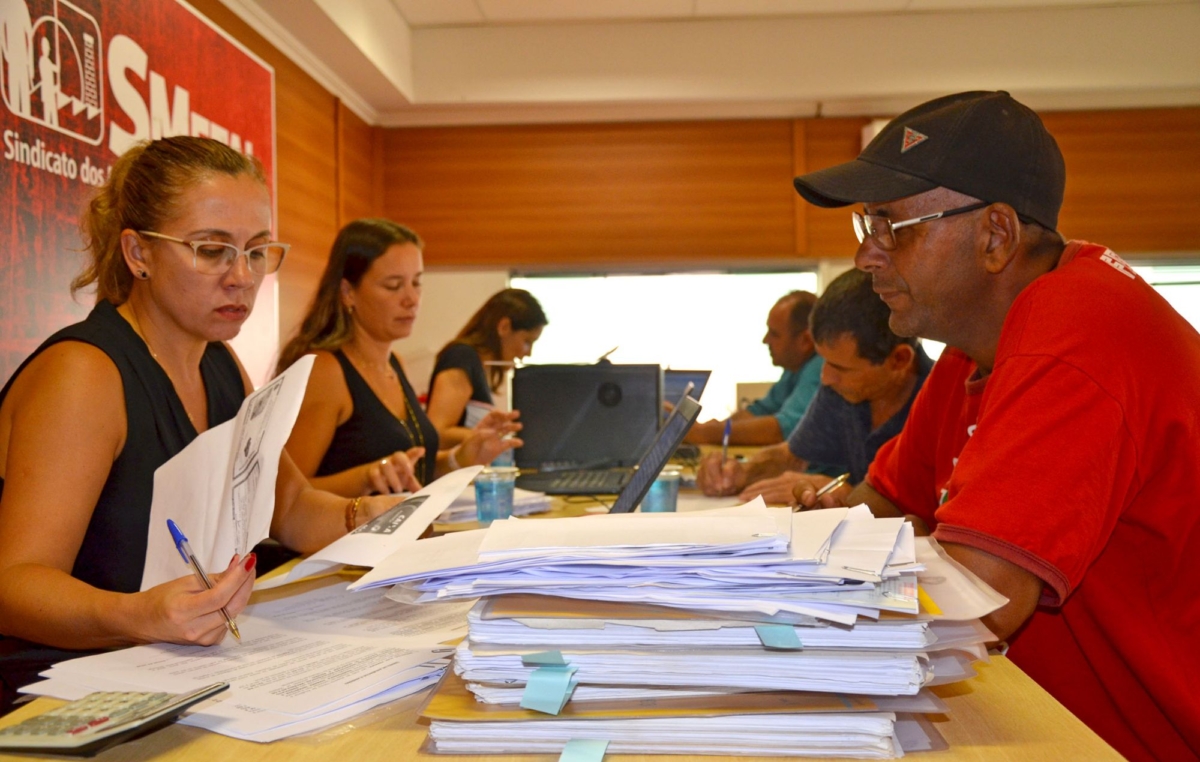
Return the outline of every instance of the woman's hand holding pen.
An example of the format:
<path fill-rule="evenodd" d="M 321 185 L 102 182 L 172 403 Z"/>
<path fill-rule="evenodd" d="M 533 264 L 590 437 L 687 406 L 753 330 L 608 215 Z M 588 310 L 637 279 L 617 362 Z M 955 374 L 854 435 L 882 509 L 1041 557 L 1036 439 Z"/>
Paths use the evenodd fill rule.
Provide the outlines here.
<path fill-rule="evenodd" d="M 136 642 L 149 643 L 163 642 L 197 645 L 217 645 L 230 633 L 222 608 L 234 619 L 247 605 L 255 579 L 256 555 L 252 553 L 243 558 L 235 554 L 226 570 L 219 574 L 209 575 L 215 585 L 209 590 L 192 574 L 161 584 L 150 589 L 127 597 L 130 602 L 139 605 L 129 615 Z"/>
<path fill-rule="evenodd" d="M 413 447 L 406 451 L 398 451 L 389 456 L 373 462 L 367 465 L 366 483 L 363 494 L 379 493 L 384 494 L 403 492 L 414 492 L 422 488 L 415 474 L 415 465 L 425 453 L 425 447 Z"/>

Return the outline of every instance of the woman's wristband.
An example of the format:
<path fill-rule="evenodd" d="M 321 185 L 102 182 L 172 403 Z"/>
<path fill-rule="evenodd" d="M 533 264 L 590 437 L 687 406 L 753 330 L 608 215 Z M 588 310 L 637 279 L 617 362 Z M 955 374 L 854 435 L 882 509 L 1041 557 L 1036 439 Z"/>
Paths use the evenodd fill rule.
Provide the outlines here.
<path fill-rule="evenodd" d="M 457 470 L 461 467 L 456 456 L 461 445 L 456 445 L 448 450 L 446 459 L 448 471 L 452 471 Z"/>

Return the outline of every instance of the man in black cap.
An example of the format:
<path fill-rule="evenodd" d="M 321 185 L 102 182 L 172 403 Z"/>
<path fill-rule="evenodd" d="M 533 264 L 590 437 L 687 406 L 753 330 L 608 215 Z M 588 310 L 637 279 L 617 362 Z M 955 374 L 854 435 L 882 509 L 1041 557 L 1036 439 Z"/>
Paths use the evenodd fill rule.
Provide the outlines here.
<path fill-rule="evenodd" d="M 796 178 L 796 188 L 808 202 L 827 207 L 863 204 L 851 217 L 860 244 L 855 265 L 872 275 L 874 289 L 891 309 L 890 325 L 897 334 L 927 337 L 949 345 L 915 401 L 903 432 L 880 449 L 865 481 L 843 500 L 868 503 L 877 515 L 912 514 L 926 522 L 948 551 L 1011 601 L 986 621 L 999 638 L 1012 641 L 1008 656 L 1129 759 L 1200 759 L 1200 596 L 1192 579 L 1200 540 L 1200 335 L 1111 250 L 1081 241 L 1064 242 L 1056 230 L 1065 184 L 1065 166 L 1057 145 L 1036 114 L 1003 92 L 971 92 L 935 99 L 897 117 L 851 162 Z M 795 497 L 806 506 L 816 502 L 811 489 L 801 484 Z"/>

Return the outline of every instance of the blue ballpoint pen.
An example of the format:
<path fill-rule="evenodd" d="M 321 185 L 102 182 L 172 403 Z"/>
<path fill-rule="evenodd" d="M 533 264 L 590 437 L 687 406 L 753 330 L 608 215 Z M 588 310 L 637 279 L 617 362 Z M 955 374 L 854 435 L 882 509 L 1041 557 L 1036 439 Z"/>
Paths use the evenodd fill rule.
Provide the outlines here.
<path fill-rule="evenodd" d="M 185 535 L 172 520 L 168 519 L 167 524 L 178 551 L 185 562 L 189 565 L 200 582 L 208 589 L 212 590 L 213 584 L 197 558 L 192 551 Z M 221 606 L 220 611 L 224 617 L 231 633 L 240 642 L 240 633 L 233 619 L 228 613 L 225 608 Z"/>
<path fill-rule="evenodd" d="M 729 443 L 730 441 L 732 420 L 727 418 L 724 425 L 724 429 L 722 441 L 722 463 L 727 461 Z"/>

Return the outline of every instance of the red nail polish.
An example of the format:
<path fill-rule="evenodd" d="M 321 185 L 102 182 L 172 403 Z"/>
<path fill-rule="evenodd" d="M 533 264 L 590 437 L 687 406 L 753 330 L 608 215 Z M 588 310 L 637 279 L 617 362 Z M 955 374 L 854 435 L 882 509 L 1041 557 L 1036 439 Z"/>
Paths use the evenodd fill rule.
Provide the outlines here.
<path fill-rule="evenodd" d="M 249 572 L 254 566 L 256 562 L 256 555 L 253 551 L 245 558 L 244 569 Z"/>

